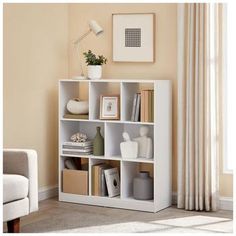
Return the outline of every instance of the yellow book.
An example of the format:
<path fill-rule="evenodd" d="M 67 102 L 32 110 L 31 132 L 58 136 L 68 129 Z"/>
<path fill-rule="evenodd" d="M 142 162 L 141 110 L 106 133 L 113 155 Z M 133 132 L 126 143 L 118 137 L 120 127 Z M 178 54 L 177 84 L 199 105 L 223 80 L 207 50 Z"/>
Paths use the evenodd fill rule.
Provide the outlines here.
<path fill-rule="evenodd" d="M 151 117 L 151 122 L 154 122 L 154 91 L 153 89 L 151 95 L 152 93 L 152 100 L 151 98 L 152 103 L 151 110 L 152 108 Z"/>
<path fill-rule="evenodd" d="M 148 90 L 148 117 L 147 122 L 152 122 L 152 90 Z"/>
<path fill-rule="evenodd" d="M 143 122 L 144 122 L 145 118 L 145 90 L 142 90 L 141 93 L 141 117 L 140 121 Z"/>

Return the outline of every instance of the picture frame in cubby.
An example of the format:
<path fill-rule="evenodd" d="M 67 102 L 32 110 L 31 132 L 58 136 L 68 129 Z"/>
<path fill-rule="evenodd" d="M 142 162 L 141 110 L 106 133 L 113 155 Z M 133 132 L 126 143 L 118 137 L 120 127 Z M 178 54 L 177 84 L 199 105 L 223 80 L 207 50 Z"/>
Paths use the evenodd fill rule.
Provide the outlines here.
<path fill-rule="evenodd" d="M 120 95 L 100 95 L 100 119 L 103 120 L 119 120 L 120 118 Z"/>

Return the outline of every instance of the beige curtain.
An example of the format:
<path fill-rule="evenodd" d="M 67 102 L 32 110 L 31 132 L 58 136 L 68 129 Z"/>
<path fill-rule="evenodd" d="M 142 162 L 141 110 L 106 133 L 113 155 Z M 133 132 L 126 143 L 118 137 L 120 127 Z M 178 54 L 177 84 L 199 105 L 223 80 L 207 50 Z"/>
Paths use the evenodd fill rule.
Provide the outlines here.
<path fill-rule="evenodd" d="M 213 211 L 217 210 L 218 206 L 219 176 L 219 137 L 219 91 L 218 83 L 219 75 L 219 57 L 218 53 L 220 32 L 219 27 L 219 5 L 202 3 L 195 4 L 179 4 L 178 13 L 178 185 L 177 204 L 178 208 L 183 208 L 187 210 L 200 210 Z"/>

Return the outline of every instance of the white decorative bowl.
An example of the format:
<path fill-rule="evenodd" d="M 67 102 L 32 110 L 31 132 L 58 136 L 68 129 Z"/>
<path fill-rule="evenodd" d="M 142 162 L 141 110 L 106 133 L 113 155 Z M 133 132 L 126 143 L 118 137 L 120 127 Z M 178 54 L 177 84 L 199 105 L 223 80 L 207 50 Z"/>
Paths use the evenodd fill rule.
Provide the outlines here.
<path fill-rule="evenodd" d="M 75 98 L 76 99 L 71 99 L 67 104 L 67 109 L 70 113 L 75 114 L 88 114 L 89 108 L 88 101 L 79 101 L 79 100 Z"/>

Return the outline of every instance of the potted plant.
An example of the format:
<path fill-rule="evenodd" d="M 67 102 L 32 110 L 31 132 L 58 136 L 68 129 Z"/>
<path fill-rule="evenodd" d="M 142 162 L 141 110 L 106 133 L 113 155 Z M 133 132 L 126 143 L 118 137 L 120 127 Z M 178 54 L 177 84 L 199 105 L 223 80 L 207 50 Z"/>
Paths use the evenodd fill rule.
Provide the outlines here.
<path fill-rule="evenodd" d="M 105 64 L 106 64 L 107 60 L 103 55 L 99 55 L 97 56 L 90 50 L 87 51 L 89 52 L 84 52 L 83 55 L 85 56 L 87 67 L 88 65 L 88 78 L 93 80 L 100 79 L 102 76 L 102 65 Z"/>

